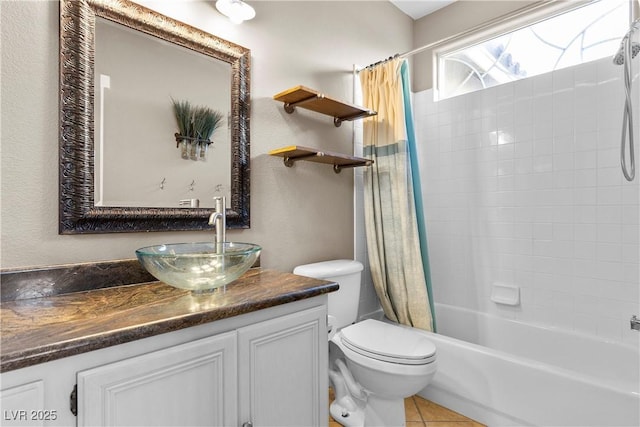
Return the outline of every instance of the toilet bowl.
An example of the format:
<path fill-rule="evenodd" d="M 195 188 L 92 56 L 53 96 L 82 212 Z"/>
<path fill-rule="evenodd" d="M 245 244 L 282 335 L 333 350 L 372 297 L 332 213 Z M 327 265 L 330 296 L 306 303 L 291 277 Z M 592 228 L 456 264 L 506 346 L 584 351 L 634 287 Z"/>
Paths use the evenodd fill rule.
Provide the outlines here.
<path fill-rule="evenodd" d="M 427 386 L 437 369 L 435 346 L 419 331 L 369 319 L 341 329 L 333 337 L 330 342 L 337 347 L 343 356 L 349 371 L 362 390 L 361 409 L 364 413 L 364 426 L 404 426 L 405 418 L 404 399 L 415 394 Z M 336 419 L 337 422 L 345 421 L 345 425 L 352 426 L 341 413 L 333 414 L 335 420 L 336 414 L 344 420 Z"/>
<path fill-rule="evenodd" d="M 329 340 L 329 376 L 335 392 L 335 399 L 330 408 L 331 415 L 339 423 L 345 426 L 361 427 L 380 426 L 389 427 L 405 425 L 404 399 L 418 392 L 427 386 L 437 369 L 435 345 L 419 330 L 395 324 L 369 319 L 356 322 L 362 264 L 352 260 L 335 260 L 299 266 L 294 269 L 295 274 L 338 282 L 340 289 L 336 292 L 329 294 L 328 308 Z"/>

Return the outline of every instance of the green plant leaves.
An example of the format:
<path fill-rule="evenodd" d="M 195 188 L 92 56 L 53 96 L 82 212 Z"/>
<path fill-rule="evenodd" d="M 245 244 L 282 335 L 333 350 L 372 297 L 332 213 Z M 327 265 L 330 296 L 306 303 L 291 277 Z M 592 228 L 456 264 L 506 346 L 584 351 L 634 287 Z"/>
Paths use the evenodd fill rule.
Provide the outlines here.
<path fill-rule="evenodd" d="M 208 107 L 200 106 L 192 106 L 189 101 L 177 101 L 172 98 L 173 108 L 180 136 L 194 139 L 199 141 L 208 142 L 216 130 L 222 125 L 222 121 L 224 117 L 223 113 L 214 110 Z"/>

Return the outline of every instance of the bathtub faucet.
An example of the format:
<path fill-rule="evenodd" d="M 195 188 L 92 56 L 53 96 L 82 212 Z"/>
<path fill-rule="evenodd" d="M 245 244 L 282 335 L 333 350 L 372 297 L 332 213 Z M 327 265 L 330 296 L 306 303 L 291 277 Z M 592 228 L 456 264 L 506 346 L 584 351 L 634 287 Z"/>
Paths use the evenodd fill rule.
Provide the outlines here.
<path fill-rule="evenodd" d="M 630 326 L 632 330 L 639 330 L 640 332 L 640 319 L 638 319 L 636 315 L 633 315 L 630 321 Z"/>

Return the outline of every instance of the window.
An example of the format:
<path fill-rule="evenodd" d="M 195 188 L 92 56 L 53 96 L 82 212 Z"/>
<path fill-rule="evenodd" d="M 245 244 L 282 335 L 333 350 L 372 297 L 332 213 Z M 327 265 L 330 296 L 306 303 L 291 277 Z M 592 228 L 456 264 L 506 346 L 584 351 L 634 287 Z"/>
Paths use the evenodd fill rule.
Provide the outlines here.
<path fill-rule="evenodd" d="M 472 40 L 468 38 L 439 48 L 435 51 L 437 67 L 436 77 L 437 99 L 443 99 L 594 60 L 609 56 L 613 57 L 617 50 L 620 40 L 628 30 L 629 14 L 629 0 L 599 0 L 500 35 L 489 39 L 479 40 L 478 35 Z"/>

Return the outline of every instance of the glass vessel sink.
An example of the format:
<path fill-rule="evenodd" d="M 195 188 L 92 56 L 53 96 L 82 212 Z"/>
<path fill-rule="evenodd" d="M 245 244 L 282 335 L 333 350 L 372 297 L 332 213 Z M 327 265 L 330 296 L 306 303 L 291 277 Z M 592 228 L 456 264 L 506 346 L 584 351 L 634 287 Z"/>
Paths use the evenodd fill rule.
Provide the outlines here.
<path fill-rule="evenodd" d="M 213 242 L 202 242 L 200 243 L 188 243 L 166 244 L 146 247 L 136 250 L 136 255 L 139 261 L 146 270 L 159 280 L 174 287 L 197 292 L 209 291 L 233 282 L 246 272 L 256 261 L 262 248 L 257 245 L 248 243 L 228 242 L 217 244 Z"/>

